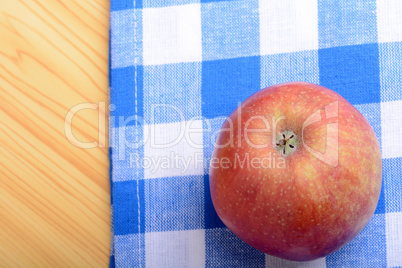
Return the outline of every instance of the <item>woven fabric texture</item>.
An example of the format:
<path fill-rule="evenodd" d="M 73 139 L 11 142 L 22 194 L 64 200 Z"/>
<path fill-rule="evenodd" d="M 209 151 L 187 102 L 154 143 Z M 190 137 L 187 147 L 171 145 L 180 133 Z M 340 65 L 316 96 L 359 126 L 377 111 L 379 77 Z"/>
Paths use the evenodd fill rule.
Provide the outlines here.
<path fill-rule="evenodd" d="M 110 143 L 112 214 L 112 240 L 111 267 L 402 267 L 402 6 L 401 0 L 241 0 L 235 1 L 201 0 L 111 0 L 110 63 Z M 247 97 L 265 87 L 289 81 L 304 81 L 319 84 L 338 92 L 365 116 L 373 128 L 380 142 L 383 160 L 383 183 L 379 204 L 369 224 L 355 239 L 338 251 L 324 258 L 304 263 L 291 262 L 265 255 L 242 242 L 227 229 L 217 216 L 210 197 L 208 167 L 217 133 L 226 117 Z"/>

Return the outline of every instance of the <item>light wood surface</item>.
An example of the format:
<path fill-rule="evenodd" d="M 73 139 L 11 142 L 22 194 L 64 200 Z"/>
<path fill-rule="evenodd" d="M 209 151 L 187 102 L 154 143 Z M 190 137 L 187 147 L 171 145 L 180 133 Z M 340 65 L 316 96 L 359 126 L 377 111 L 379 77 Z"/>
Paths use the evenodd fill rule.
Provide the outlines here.
<path fill-rule="evenodd" d="M 110 217 L 107 143 L 92 149 L 84 149 L 74 146 L 65 136 L 65 118 L 69 110 L 78 104 L 106 102 L 108 89 L 108 44 L 109 0 L 0 0 L 0 183 L 0 267 L 107 267 L 109 261 L 110 239 Z M 88 109 L 77 112 L 72 121 L 73 132 L 77 139 L 86 142 L 97 141 L 108 133 L 103 125 L 98 129 L 99 116 L 105 120 L 105 111 Z"/>

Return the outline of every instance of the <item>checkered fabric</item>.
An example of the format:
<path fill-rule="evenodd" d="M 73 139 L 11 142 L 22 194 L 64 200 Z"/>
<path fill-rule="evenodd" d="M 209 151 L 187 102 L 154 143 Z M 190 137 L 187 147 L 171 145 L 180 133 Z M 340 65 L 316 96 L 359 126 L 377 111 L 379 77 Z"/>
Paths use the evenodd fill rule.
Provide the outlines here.
<path fill-rule="evenodd" d="M 232 0 L 111 0 L 110 83 L 110 144 L 112 207 L 113 213 L 111 267 L 355 267 L 402 267 L 402 4 L 400 0 Z M 383 185 L 378 206 L 369 224 L 355 239 L 338 251 L 324 258 L 304 263 L 291 262 L 265 255 L 242 242 L 223 225 L 213 207 L 209 190 L 208 164 L 217 132 L 226 117 L 246 98 L 261 88 L 288 81 L 305 81 L 323 85 L 340 93 L 368 119 L 380 141 L 383 159 Z"/>

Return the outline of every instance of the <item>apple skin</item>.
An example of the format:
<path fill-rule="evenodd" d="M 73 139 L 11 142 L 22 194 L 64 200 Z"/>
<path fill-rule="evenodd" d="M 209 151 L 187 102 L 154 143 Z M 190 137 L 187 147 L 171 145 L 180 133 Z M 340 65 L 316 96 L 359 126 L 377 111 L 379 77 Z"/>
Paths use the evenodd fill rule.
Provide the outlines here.
<path fill-rule="evenodd" d="M 302 82 L 292 82 L 269 87 L 259 91 L 247 99 L 226 120 L 217 138 L 217 143 L 221 148 L 215 147 L 212 157 L 215 161 L 210 167 L 210 189 L 213 203 L 219 217 L 228 228 L 243 241 L 262 252 L 285 259 L 297 261 L 308 261 L 323 257 L 337 250 L 353 239 L 366 225 L 375 211 L 378 201 L 381 187 L 382 167 L 380 146 L 372 128 L 364 116 L 342 97 L 334 91 L 318 85 Z M 338 159 L 336 166 L 325 163 L 310 153 L 304 145 L 321 152 L 325 151 L 326 146 L 327 123 L 338 123 L 338 148 L 328 156 Z M 250 159 L 265 157 L 270 154 L 284 159 L 285 165 L 272 165 L 268 168 L 254 165 L 235 165 L 236 159 L 242 159 L 247 153 Z M 285 156 L 276 144 L 276 137 L 285 131 L 292 131 L 299 139 L 297 149 Z M 247 133 L 247 143 L 244 129 L 264 129 L 263 120 L 249 120 L 254 116 L 262 116 L 271 122 L 271 118 L 286 117 L 279 121 L 275 129 L 267 129 L 266 133 L 251 131 Z M 322 120 L 306 127 L 302 138 L 303 123 L 315 112 L 321 109 Z M 336 118 L 325 118 L 325 107 L 334 102 L 338 104 Z M 266 144 L 265 148 L 256 148 L 255 144 L 260 145 Z M 225 159 L 225 164 L 216 164 Z"/>

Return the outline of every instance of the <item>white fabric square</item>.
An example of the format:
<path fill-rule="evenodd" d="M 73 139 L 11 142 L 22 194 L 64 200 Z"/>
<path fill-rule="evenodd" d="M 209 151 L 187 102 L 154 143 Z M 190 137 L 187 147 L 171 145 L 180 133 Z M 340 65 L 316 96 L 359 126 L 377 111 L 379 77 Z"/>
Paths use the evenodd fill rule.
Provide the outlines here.
<path fill-rule="evenodd" d="M 402 215 L 401 211 L 396 213 L 386 213 L 386 233 L 387 255 L 387 267 L 398 267 L 402 266 Z"/>
<path fill-rule="evenodd" d="M 381 128 L 382 154 L 383 158 L 402 157 L 402 143 L 399 141 L 402 136 L 402 101 L 393 101 L 391 102 L 385 102 L 381 103 Z"/>
<path fill-rule="evenodd" d="M 147 8 L 143 9 L 143 59 L 144 65 L 154 65 L 172 63 L 202 61 L 201 22 L 201 13 L 200 4 L 190 4 L 177 6 L 158 8 Z"/>
<path fill-rule="evenodd" d="M 268 268 L 325 268 L 326 266 L 326 262 L 325 258 L 320 258 L 316 260 L 303 262 L 294 261 L 290 261 L 279 258 L 265 254 L 265 267 Z"/>
<path fill-rule="evenodd" d="M 149 125 L 144 127 L 144 161 L 143 165 L 145 178 L 154 178 L 178 176 L 191 175 L 203 175 L 203 127 L 201 119 L 200 120 L 184 121 L 166 124 Z"/>
<path fill-rule="evenodd" d="M 402 1 L 398 0 L 377 0 L 377 17 L 378 39 L 379 42 L 393 42 L 402 41 Z"/>
<path fill-rule="evenodd" d="M 287 0 L 260 0 L 260 49 L 261 55 L 275 54 L 300 51 L 318 49 L 318 9 L 316 0 L 297 1 Z"/>
<path fill-rule="evenodd" d="M 145 251 L 146 267 L 153 267 L 157 268 L 162 267 L 205 267 L 205 230 L 192 230 L 188 231 L 155 232 L 145 234 Z"/>

